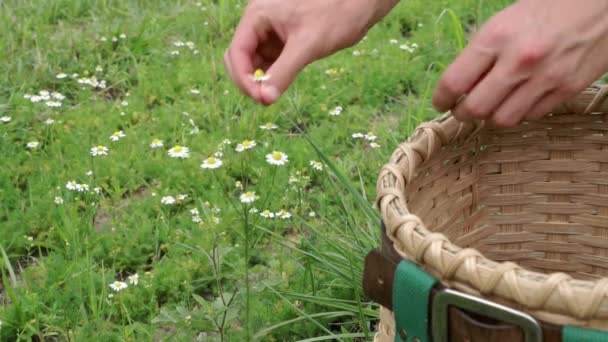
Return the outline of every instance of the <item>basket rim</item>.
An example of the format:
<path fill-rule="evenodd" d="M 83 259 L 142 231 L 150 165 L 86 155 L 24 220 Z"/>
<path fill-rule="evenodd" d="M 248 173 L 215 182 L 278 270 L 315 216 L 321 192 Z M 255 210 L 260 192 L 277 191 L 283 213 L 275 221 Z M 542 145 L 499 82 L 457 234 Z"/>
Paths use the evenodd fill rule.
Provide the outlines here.
<path fill-rule="evenodd" d="M 386 232 L 398 254 L 415 262 L 437 277 L 445 285 L 471 294 L 484 296 L 500 302 L 507 303 L 529 313 L 537 318 L 551 323 L 580 325 L 608 329 L 608 277 L 596 280 L 580 280 L 560 272 L 547 274 L 526 269 L 512 262 L 498 262 L 488 259 L 475 249 L 458 247 L 442 234 L 430 231 L 419 217 L 409 212 L 404 193 L 405 186 L 422 163 L 435 155 L 443 146 L 468 140 L 485 127 L 482 122 L 459 122 L 451 114 L 447 113 L 431 121 L 419 125 L 409 139 L 397 147 L 387 164 L 382 167 L 377 184 L 377 204 L 386 227 Z M 552 112 L 558 114 L 582 114 L 599 113 L 608 114 L 608 85 L 592 85 Z"/>

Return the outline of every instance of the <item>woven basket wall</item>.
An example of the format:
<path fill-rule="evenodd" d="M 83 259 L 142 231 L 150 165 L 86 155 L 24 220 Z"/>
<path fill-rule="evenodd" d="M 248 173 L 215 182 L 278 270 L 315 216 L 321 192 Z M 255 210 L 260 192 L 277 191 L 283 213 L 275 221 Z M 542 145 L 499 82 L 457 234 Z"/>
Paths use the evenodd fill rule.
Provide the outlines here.
<path fill-rule="evenodd" d="M 608 87 L 593 86 L 539 121 L 523 123 L 510 129 L 490 129 L 474 123 L 461 123 L 447 115 L 419 126 L 410 139 L 399 146 L 381 172 L 377 186 L 377 202 L 390 239 L 401 256 L 416 262 L 439 279 L 445 285 L 513 307 L 548 323 L 578 325 L 608 330 Z M 382 308 L 377 341 L 393 341 L 394 323 L 392 312 Z"/>

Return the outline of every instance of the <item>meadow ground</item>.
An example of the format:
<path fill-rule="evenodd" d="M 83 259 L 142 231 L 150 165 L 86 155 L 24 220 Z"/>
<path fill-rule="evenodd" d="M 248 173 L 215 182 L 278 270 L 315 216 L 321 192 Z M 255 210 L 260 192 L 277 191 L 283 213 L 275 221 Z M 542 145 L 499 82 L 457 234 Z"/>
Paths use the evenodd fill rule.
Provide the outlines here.
<path fill-rule="evenodd" d="M 360 44 L 307 67 L 285 97 L 276 106 L 260 107 L 238 93 L 223 70 L 222 57 L 244 7 L 245 1 L 79 0 L 5 0 L 0 3 L 0 100 L 0 341 L 214 341 L 371 340 L 378 307 L 361 299 L 362 257 L 378 243 L 379 215 L 373 207 L 375 180 L 382 165 L 418 123 L 436 116 L 428 101 L 439 74 L 464 45 L 469 31 L 509 2 L 504 0 L 403 1 L 385 20 L 371 30 Z"/>

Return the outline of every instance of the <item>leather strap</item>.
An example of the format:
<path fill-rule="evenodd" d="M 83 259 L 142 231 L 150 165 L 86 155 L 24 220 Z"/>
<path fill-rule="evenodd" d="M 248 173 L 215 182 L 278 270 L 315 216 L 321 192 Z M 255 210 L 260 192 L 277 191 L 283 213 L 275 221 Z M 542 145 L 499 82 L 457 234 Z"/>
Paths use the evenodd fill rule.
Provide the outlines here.
<path fill-rule="evenodd" d="M 394 277 L 393 292 L 394 313 L 397 331 L 396 338 L 397 342 L 408 342 L 412 341 L 427 342 L 431 342 L 429 323 L 429 307 L 431 291 L 437 282 L 435 278 L 411 262 L 403 260 L 397 266 Z"/>

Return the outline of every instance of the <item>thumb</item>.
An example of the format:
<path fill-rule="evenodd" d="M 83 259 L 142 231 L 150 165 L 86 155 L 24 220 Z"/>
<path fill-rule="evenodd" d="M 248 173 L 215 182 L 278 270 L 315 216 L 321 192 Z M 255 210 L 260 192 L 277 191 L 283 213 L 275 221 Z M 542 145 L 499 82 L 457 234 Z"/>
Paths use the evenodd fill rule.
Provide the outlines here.
<path fill-rule="evenodd" d="M 269 77 L 267 81 L 262 83 L 260 91 L 261 99 L 264 104 L 271 104 L 277 101 L 279 97 L 283 94 L 294 80 L 298 74 L 307 64 L 311 63 L 314 59 L 311 50 L 307 44 L 303 44 L 297 39 L 289 38 L 279 56 L 266 72 Z"/>

